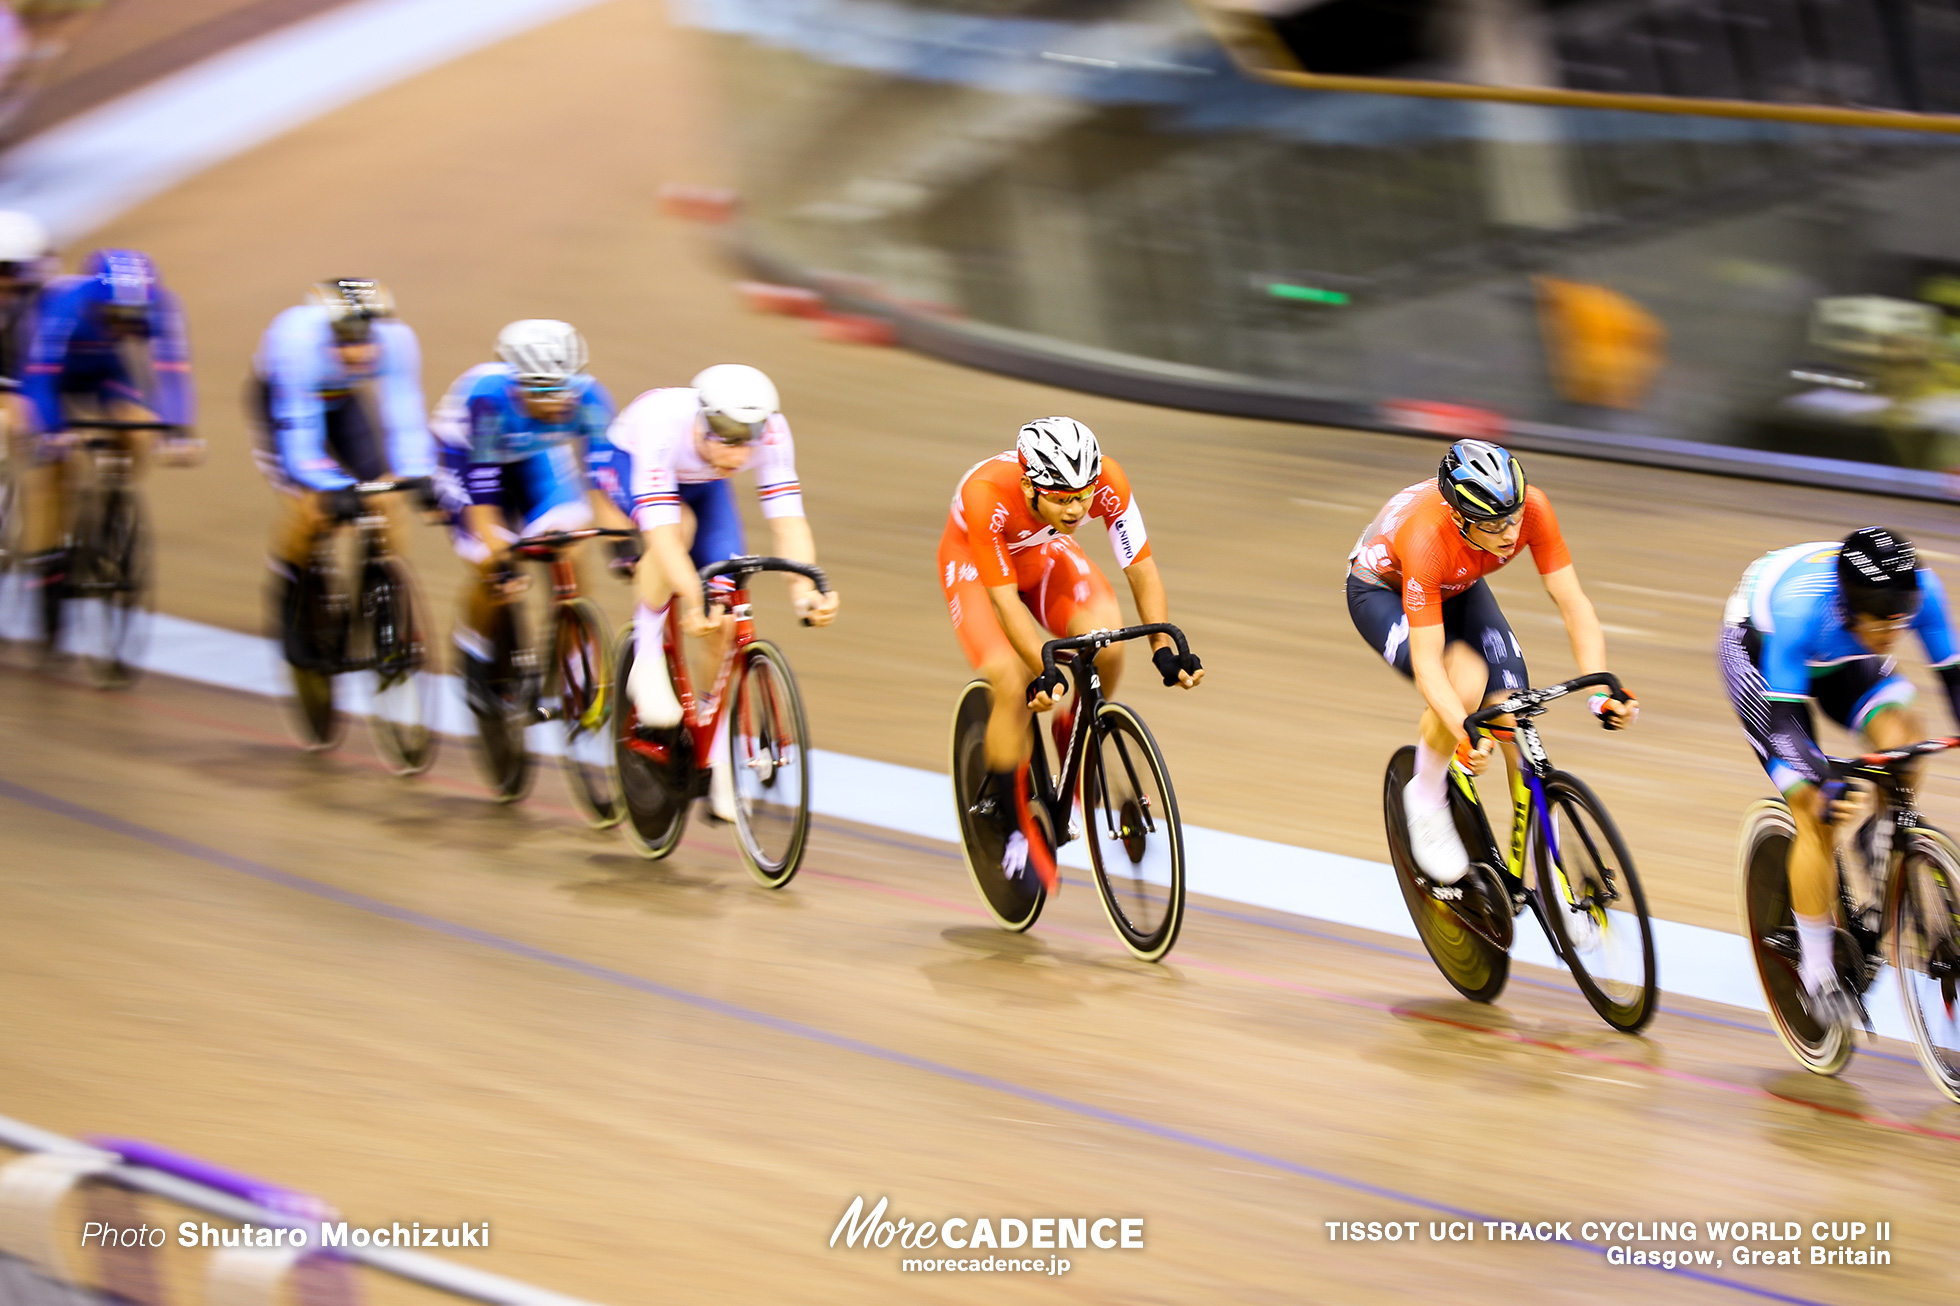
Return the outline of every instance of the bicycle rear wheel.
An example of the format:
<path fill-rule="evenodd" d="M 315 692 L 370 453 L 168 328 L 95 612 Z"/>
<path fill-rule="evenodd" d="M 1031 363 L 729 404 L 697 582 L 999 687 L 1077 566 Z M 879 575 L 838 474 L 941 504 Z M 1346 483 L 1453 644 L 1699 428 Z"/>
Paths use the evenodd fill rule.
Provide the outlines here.
<path fill-rule="evenodd" d="M 1045 891 L 1031 867 L 1019 876 L 1008 877 L 1001 864 L 1008 838 L 997 822 L 975 812 L 987 774 L 983 741 L 992 709 L 991 687 L 985 679 L 976 679 L 966 684 L 957 701 L 951 740 L 951 770 L 956 809 L 962 833 L 962 847 L 969 873 L 988 911 L 1005 930 L 1023 932 L 1037 920 L 1045 901 Z"/>
<path fill-rule="evenodd" d="M 311 655 L 306 666 L 288 664 L 295 695 L 293 719 L 298 742 L 308 751 L 321 752 L 336 748 L 345 732 L 345 719 L 336 702 L 334 676 L 344 651 L 345 614 L 338 599 L 333 571 L 319 551 L 299 575 L 301 621 L 306 625 L 302 640 Z"/>
<path fill-rule="evenodd" d="M 1097 886 L 1116 934 L 1135 957 L 1147 961 L 1160 961 L 1176 942 L 1184 915 L 1186 890 L 1181 821 L 1163 757 L 1149 730 L 1132 709 L 1118 702 L 1101 704 L 1085 750 L 1079 783 L 1082 810 Z"/>
<path fill-rule="evenodd" d="M 1656 954 L 1648 909 L 1634 865 L 1614 822 L 1596 795 L 1577 776 L 1553 771 L 1544 786 L 1553 839 L 1535 838 L 1539 912 L 1583 995 L 1604 1021 L 1620 1032 L 1635 1033 L 1651 1020 L 1657 1005 Z"/>
<path fill-rule="evenodd" d="M 493 652 L 490 671 L 491 702 L 471 704 L 482 746 L 481 763 L 499 804 L 517 802 L 529 791 L 533 763 L 526 746 L 525 730 L 534 716 L 534 688 L 515 613 L 510 605 L 496 607 L 488 636 Z"/>
<path fill-rule="evenodd" d="M 631 623 L 619 632 L 616 641 L 614 684 L 622 688 L 622 698 L 611 719 L 620 796 L 625 813 L 624 827 L 632 844 L 642 856 L 651 859 L 666 858 L 678 845 L 684 831 L 692 794 L 691 783 L 695 767 L 692 736 L 685 725 L 659 733 L 658 740 L 641 740 L 634 735 L 638 720 L 630 699 L 623 695 L 635 658 L 635 632 Z"/>
<path fill-rule="evenodd" d="M 729 757 L 736 802 L 736 832 L 751 873 L 767 888 L 781 888 L 795 875 L 806 845 L 809 822 L 809 740 L 807 724 L 795 679 L 783 651 L 767 641 L 755 641 L 743 649 L 730 704 Z"/>
<path fill-rule="evenodd" d="M 375 680 L 370 709 L 371 732 L 379 755 L 392 773 L 403 777 L 422 773 L 432 765 L 437 749 L 437 736 L 430 723 L 433 714 L 434 692 L 414 587 L 403 564 L 397 559 L 377 556 L 366 559 L 356 603 L 367 647 L 359 652 L 361 660 L 371 664 Z"/>
<path fill-rule="evenodd" d="M 1785 1045 L 1805 1068 L 1820 1075 L 1836 1075 L 1851 1058 L 1856 1046 L 1847 1028 L 1825 1028 L 1812 1019 L 1805 1003 L 1794 914 L 1789 901 L 1787 858 L 1796 831 L 1793 818 L 1782 800 L 1759 800 L 1745 814 L 1739 850 L 1738 883 L 1745 928 L 1773 1022 Z"/>
<path fill-rule="evenodd" d="M 1384 777 L 1384 813 L 1388 847 L 1397 880 L 1424 947 L 1447 981 L 1462 995 L 1474 1001 L 1489 1003 L 1501 993 L 1508 979 L 1509 953 L 1470 928 L 1451 907 L 1433 897 L 1421 882 L 1411 849 L 1402 795 L 1414 772 L 1415 747 L 1405 746 L 1392 755 Z"/>
<path fill-rule="evenodd" d="M 101 688 L 125 688 L 134 682 L 147 648 L 153 604 L 153 573 L 150 536 L 140 499 L 130 490 L 116 486 L 103 492 L 94 540 L 86 546 L 85 589 L 94 606 L 97 624 L 86 660 L 91 679 Z"/>
<path fill-rule="evenodd" d="M 592 601 L 580 597 L 557 608 L 554 671 L 560 716 L 565 736 L 562 762 L 572 799 L 592 828 L 608 830 L 626 816 L 616 777 L 613 740 L 607 725 L 614 706 L 613 683 L 609 675 L 608 642 L 603 616 Z"/>
<path fill-rule="evenodd" d="M 1899 872 L 1903 882 L 1893 889 L 1892 961 L 1899 973 L 1903 1001 L 1913 1029 L 1921 1063 L 1937 1088 L 1951 1100 L 1960 1101 L 1960 882 L 1960 851 L 1945 834 L 1922 826 L 1911 834 Z"/>

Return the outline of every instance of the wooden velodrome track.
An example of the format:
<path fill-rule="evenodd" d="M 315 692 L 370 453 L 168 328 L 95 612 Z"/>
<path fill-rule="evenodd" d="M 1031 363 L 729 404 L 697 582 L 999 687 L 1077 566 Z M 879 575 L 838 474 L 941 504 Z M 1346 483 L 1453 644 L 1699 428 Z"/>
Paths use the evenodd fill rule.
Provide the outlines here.
<path fill-rule="evenodd" d="M 751 887 L 724 831 L 697 830 L 672 861 L 652 866 L 578 825 L 551 774 L 519 810 L 487 803 L 460 747 L 419 783 L 383 776 L 359 745 L 316 760 L 289 745 L 275 703 L 156 679 L 121 697 L 29 671 L 17 650 L 0 676 L 1 1112 L 64 1132 L 138 1135 L 331 1198 L 355 1221 L 490 1219 L 497 1245 L 468 1262 L 592 1300 L 1562 1301 L 1724 1300 L 1764 1292 L 1823 1302 L 1951 1301 L 1960 1125 L 1898 1044 L 1865 1051 L 1840 1082 L 1801 1074 L 1759 1017 L 1673 999 L 1643 1040 L 1611 1036 L 1560 976 L 1522 973 L 1496 1009 L 1456 1001 L 1416 945 L 1224 904 L 1198 904 L 1168 964 L 1127 961 L 1078 879 L 1028 937 L 987 927 L 954 849 L 821 820 L 804 876 L 780 895 Z M 794 657 L 822 746 L 938 770 L 962 663 L 944 620 L 931 557 L 953 482 L 1030 415 L 1065 410 L 1091 423 L 1134 476 L 1180 620 L 1213 673 L 1191 696 L 1128 686 L 1167 748 L 1188 821 L 1380 860 L 1379 765 L 1408 734 L 1415 700 L 1355 638 L 1340 599 L 1341 559 L 1373 507 L 1435 465 L 1431 443 L 1176 413 L 1066 394 L 895 353 L 816 341 L 800 323 L 744 315 L 703 236 L 654 217 L 660 183 L 724 181 L 704 57 L 648 5 L 619 0 L 362 101 L 149 203 L 90 240 L 148 248 L 186 298 L 198 351 L 209 465 L 153 476 L 166 611 L 255 631 L 271 498 L 253 471 L 235 395 L 258 330 L 316 276 L 368 272 L 389 279 L 423 339 L 432 394 L 515 316 L 566 316 L 587 331 L 601 376 L 624 396 L 732 357 L 770 370 L 786 397 L 820 549 L 846 600 L 836 628 L 797 630 L 772 595 L 762 621 Z M 1718 690 L 1710 652 L 1722 594 L 1757 552 L 1877 518 L 1915 535 L 1939 566 L 1960 564 L 1952 513 L 1932 507 L 1538 456 L 1529 469 L 1551 493 L 1644 720 L 1622 739 L 1553 717 L 1551 747 L 1609 799 L 1635 846 L 1657 915 L 1733 931 L 1732 842 L 1739 812 L 1763 787 Z M 1714 1282 L 1608 1266 L 1596 1249 L 1508 1244 L 1330 1244 L 1325 1220 L 1892 1219 L 1890 1269 L 1716 1270 Z M 827 1249 L 831 1228 L 856 1194 L 915 1216 L 1145 1216 L 1145 1251 L 1078 1253 L 1066 1278 L 900 1274 L 897 1253 Z M 1542 681 L 1571 671 L 1549 604 L 1524 568 L 1497 583 Z M 421 531 L 414 561 L 445 614 L 460 570 L 436 531 Z M 1932 784 L 1934 815 L 1960 820 L 1960 787 Z"/>

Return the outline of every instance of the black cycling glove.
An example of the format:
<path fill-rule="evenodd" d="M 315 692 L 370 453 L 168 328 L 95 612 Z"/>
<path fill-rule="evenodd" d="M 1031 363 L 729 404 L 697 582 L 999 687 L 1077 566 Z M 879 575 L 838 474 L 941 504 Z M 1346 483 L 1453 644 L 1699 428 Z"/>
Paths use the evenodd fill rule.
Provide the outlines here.
<path fill-rule="evenodd" d="M 434 512 L 442 507 L 431 477 L 417 477 L 407 482 L 404 487 L 413 493 L 420 508 L 426 512 Z"/>
<path fill-rule="evenodd" d="M 1174 648 L 1167 646 L 1156 649 L 1152 655 L 1152 660 L 1166 687 L 1174 686 L 1180 683 L 1180 672 L 1195 674 L 1202 669 L 1201 660 L 1194 654 L 1178 654 Z"/>
<path fill-rule="evenodd" d="M 1058 693 L 1066 687 L 1066 679 L 1058 669 L 1053 671 L 1045 671 L 1029 683 L 1026 696 L 1030 703 L 1039 694 L 1045 691 L 1052 696 Z"/>
<path fill-rule="evenodd" d="M 610 566 L 613 571 L 623 577 L 631 577 L 642 556 L 642 541 L 637 537 L 615 537 L 610 542 L 613 560 Z"/>

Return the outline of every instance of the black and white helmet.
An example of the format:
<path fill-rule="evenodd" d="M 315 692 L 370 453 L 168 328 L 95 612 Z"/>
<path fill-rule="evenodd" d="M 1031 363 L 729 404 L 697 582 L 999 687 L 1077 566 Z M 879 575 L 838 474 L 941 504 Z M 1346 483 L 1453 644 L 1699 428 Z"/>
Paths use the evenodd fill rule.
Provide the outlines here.
<path fill-rule="evenodd" d="M 584 370 L 589 358 L 586 344 L 578 332 L 566 322 L 547 319 L 526 319 L 510 323 L 499 334 L 496 346 L 497 356 L 511 368 L 520 385 L 539 388 L 557 388 Z"/>
<path fill-rule="evenodd" d="M 1068 417 L 1054 416 L 1034 420 L 1021 427 L 1017 441 L 1017 454 L 1028 480 L 1039 490 L 1083 490 L 1096 483 L 1101 473 L 1101 453 L 1096 437 L 1085 425 Z"/>

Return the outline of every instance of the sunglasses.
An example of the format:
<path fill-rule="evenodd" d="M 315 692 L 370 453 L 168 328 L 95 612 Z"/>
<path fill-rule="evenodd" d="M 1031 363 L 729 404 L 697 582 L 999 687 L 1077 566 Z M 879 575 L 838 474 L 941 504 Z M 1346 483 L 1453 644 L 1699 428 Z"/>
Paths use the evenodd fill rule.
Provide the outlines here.
<path fill-rule="evenodd" d="M 709 439 L 714 442 L 731 446 L 745 445 L 761 437 L 766 430 L 767 420 L 749 423 L 718 413 L 706 414 Z"/>
<path fill-rule="evenodd" d="M 1488 536 L 1500 536 L 1517 524 L 1521 520 L 1522 511 L 1503 518 L 1490 521 L 1473 521 L 1468 523 L 1473 530 Z"/>
<path fill-rule="evenodd" d="M 1078 491 L 1054 491 L 1043 489 L 1037 489 L 1036 493 L 1044 500 L 1059 507 L 1064 507 L 1091 501 L 1096 493 L 1096 486 Z"/>

